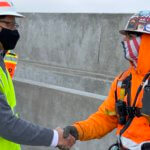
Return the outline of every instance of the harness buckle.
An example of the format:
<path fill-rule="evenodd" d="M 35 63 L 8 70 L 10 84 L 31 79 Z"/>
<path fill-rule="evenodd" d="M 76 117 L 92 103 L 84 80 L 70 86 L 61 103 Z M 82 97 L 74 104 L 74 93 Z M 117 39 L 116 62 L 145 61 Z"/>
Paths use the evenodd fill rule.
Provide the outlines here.
<path fill-rule="evenodd" d="M 139 117 L 141 116 L 141 113 L 140 108 L 136 107 L 132 107 L 128 106 L 126 107 L 127 111 L 127 116 L 128 114 L 129 118 L 132 118 L 136 116 Z"/>

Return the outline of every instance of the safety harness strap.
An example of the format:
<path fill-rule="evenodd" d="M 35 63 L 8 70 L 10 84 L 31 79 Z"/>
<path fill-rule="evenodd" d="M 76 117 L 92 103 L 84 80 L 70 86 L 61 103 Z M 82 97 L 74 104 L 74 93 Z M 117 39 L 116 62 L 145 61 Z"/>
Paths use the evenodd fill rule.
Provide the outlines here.
<path fill-rule="evenodd" d="M 148 78 L 150 76 L 150 72 L 148 72 L 143 79 L 142 82 L 139 87 L 136 94 L 133 104 L 133 106 L 129 106 L 132 104 L 130 104 L 131 98 L 131 80 L 130 78 L 130 83 L 129 81 L 127 88 L 128 86 L 127 91 L 127 95 L 128 93 L 127 98 L 127 105 L 128 103 L 127 110 L 128 119 L 127 121 L 123 128 L 120 130 L 119 139 L 119 146 L 122 147 L 121 138 L 121 136 L 126 130 L 130 125 L 132 121 L 135 116 L 139 116 L 141 115 L 140 110 L 140 108 L 135 107 L 136 105 L 137 100 L 138 96 L 142 89 L 144 83 Z"/>

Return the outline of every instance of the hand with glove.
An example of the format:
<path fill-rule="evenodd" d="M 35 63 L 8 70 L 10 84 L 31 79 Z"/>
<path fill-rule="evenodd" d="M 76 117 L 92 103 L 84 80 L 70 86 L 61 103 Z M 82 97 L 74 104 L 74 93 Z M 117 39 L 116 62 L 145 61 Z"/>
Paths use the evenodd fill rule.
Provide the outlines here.
<path fill-rule="evenodd" d="M 63 132 L 64 132 L 63 129 L 59 128 L 54 129 L 57 131 L 59 136 L 57 137 L 59 137 L 58 142 L 58 143 L 57 147 L 61 150 L 69 150 L 75 143 L 76 139 L 74 138 L 75 137 L 70 134 L 65 138 L 64 139 Z"/>
<path fill-rule="evenodd" d="M 76 140 L 78 140 L 78 133 L 77 129 L 73 126 L 67 126 L 64 128 L 63 137 L 65 138 L 69 137 L 70 133 L 75 139 Z"/>

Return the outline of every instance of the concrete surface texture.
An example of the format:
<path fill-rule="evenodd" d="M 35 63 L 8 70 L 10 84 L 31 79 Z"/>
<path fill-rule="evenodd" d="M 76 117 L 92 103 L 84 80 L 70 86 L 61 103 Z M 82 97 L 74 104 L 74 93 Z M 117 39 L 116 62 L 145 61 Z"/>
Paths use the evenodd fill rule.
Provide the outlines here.
<path fill-rule="evenodd" d="M 46 127 L 55 128 L 59 126 L 63 128 L 64 127 L 78 120 L 82 120 L 87 118 L 89 115 L 97 110 L 99 105 L 102 103 L 102 100 L 97 98 L 91 98 L 87 96 L 83 96 L 71 93 L 61 90 L 57 90 L 52 88 L 48 85 L 41 85 L 40 83 L 28 81 L 26 80 L 21 81 L 19 80 L 20 81 L 15 81 L 16 93 L 18 101 L 18 104 L 17 111 L 20 112 L 20 117 L 31 121 L 32 122 L 37 123 Z M 111 134 L 100 140 L 95 140 L 87 142 L 77 142 L 77 144 L 71 149 L 74 150 L 107 150 L 109 145 L 115 142 L 116 138 L 112 132 Z M 22 146 L 22 150 L 47 150 L 49 149 L 54 150 L 53 148 L 24 146 Z"/>
<path fill-rule="evenodd" d="M 27 17 L 24 19 L 19 19 L 21 37 L 20 41 L 17 46 L 16 50 L 19 54 L 19 59 L 20 61 L 16 73 L 16 77 L 19 77 L 32 80 L 44 82 L 64 87 L 71 88 L 88 92 L 100 94 L 107 95 L 108 88 L 115 75 L 116 75 L 126 68 L 129 64 L 124 61 L 123 54 L 123 50 L 121 46 L 121 37 L 118 31 L 125 26 L 126 22 L 130 15 L 112 14 L 44 14 L 46 13 L 38 14 L 23 14 Z"/>
<path fill-rule="evenodd" d="M 27 13 L 25 19 L 18 19 L 20 26 L 21 39 L 16 48 L 16 50 L 19 55 L 19 60 L 15 76 L 16 93 L 18 100 L 18 110 L 22 116 L 31 121 L 53 128 L 59 126 L 63 127 L 70 124 L 76 120 L 83 120 L 91 113 L 96 111 L 98 107 L 102 102 L 108 93 L 111 83 L 115 76 L 128 67 L 128 65 L 123 56 L 123 50 L 120 43 L 122 38 L 119 34 L 119 29 L 123 29 L 130 15 L 131 14 L 65 14 Z M 112 133 L 101 140 L 79 143 L 72 149 L 77 150 L 107 150 L 110 144 L 115 141 L 114 133 Z M 23 146 L 23 150 L 43 150 L 46 148 L 42 148 Z"/>

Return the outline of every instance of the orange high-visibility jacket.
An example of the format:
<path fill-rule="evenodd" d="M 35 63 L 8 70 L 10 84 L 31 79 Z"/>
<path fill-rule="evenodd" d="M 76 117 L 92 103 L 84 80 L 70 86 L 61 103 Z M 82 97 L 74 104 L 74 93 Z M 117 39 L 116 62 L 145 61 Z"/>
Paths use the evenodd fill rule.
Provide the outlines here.
<path fill-rule="evenodd" d="M 106 99 L 94 114 L 90 115 L 88 119 L 83 121 L 75 122 L 73 125 L 77 128 L 79 135 L 79 140 L 83 141 L 102 137 L 111 131 L 115 128 L 117 128 L 117 136 L 119 133 L 120 129 L 122 129 L 124 125 L 122 125 L 118 124 L 118 120 L 116 115 L 115 104 L 115 93 L 116 87 L 119 92 L 119 87 L 116 86 L 117 82 L 119 75 L 113 82 L 107 98 Z M 150 70 L 150 35 L 146 34 L 143 34 L 140 46 L 138 60 L 137 69 L 132 66 L 126 71 L 122 74 L 124 75 L 118 80 L 122 80 L 126 75 L 127 77 L 130 73 L 132 74 L 131 87 L 131 104 L 133 103 L 137 90 L 143 79 L 146 73 L 147 74 Z M 148 141 L 150 142 L 150 126 L 149 117 L 142 116 L 140 117 L 134 117 L 134 118 L 127 130 L 123 133 L 122 137 L 123 145 L 127 147 L 131 145 L 138 145 L 143 142 Z M 142 108 L 142 103 L 143 89 L 142 89 L 139 95 L 137 100 L 136 107 Z M 125 96 L 124 101 L 126 101 L 126 97 Z M 118 97 L 119 99 L 119 95 L 118 93 Z"/>

